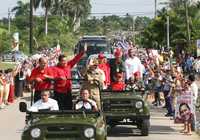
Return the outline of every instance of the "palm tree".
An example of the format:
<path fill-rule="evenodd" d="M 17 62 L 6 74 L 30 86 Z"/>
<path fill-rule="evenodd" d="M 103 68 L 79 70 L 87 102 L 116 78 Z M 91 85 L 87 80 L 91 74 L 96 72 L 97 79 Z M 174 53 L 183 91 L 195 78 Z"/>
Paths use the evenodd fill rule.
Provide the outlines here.
<path fill-rule="evenodd" d="M 88 0 L 69 0 L 69 4 L 68 2 L 70 8 L 69 12 L 69 16 L 72 16 L 73 17 L 72 22 L 72 26 L 75 27 L 75 24 L 76 26 L 77 22 L 80 22 L 80 19 L 86 17 L 89 13 L 91 9 L 90 1 Z"/>
<path fill-rule="evenodd" d="M 51 11 L 53 15 L 54 14 L 59 15 L 63 17 L 64 16 L 68 16 L 71 20 L 71 24 L 74 29 L 77 23 L 80 23 L 80 19 L 83 18 L 87 17 L 90 12 L 91 9 L 90 0 L 58 0 L 60 1 L 56 1 L 52 7 Z"/>
<path fill-rule="evenodd" d="M 48 13 L 52 6 L 55 1 L 59 1 L 57 0 L 34 0 L 34 8 L 36 9 L 40 7 L 41 4 L 41 7 L 45 9 L 45 33 L 47 36 L 48 30 Z"/>
<path fill-rule="evenodd" d="M 13 8 L 12 8 L 11 12 L 15 12 L 15 16 L 17 17 L 18 16 L 25 16 L 29 15 L 29 6 L 30 4 L 29 3 L 25 3 L 19 0 L 17 3 L 17 6 Z"/>

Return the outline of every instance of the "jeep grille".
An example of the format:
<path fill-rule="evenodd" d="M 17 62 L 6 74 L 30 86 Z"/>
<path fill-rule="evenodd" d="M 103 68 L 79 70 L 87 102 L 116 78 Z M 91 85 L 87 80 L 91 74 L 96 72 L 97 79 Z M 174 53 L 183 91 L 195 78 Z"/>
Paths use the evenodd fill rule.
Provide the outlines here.
<path fill-rule="evenodd" d="M 103 107 L 104 111 L 105 111 L 120 112 L 118 111 L 123 112 L 128 112 L 126 111 L 131 112 L 135 112 L 135 101 L 131 100 L 104 100 L 103 103 Z"/>
<path fill-rule="evenodd" d="M 72 140 L 70 139 L 77 140 L 85 140 L 85 136 L 84 138 L 83 133 L 85 126 L 81 126 L 79 125 L 75 126 L 69 125 L 60 125 L 58 126 L 48 126 L 44 132 L 45 140 L 56 140 L 54 139 L 61 140 Z"/>

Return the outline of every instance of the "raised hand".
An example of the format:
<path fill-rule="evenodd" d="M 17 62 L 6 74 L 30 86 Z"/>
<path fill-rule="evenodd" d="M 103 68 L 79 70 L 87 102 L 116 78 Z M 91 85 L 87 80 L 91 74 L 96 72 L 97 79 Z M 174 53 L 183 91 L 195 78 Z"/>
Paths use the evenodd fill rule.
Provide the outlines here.
<path fill-rule="evenodd" d="M 87 48 L 88 46 L 86 42 L 84 45 L 84 52 L 88 51 L 87 50 Z"/>

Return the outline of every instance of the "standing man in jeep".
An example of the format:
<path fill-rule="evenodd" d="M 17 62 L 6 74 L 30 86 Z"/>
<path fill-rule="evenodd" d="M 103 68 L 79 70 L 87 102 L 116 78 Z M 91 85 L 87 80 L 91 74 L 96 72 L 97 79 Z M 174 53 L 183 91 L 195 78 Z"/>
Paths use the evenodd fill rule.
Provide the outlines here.
<path fill-rule="evenodd" d="M 116 73 L 120 73 L 124 74 L 122 75 L 123 77 L 121 78 L 125 79 L 125 64 L 122 58 L 122 56 L 123 54 L 121 49 L 119 48 L 117 48 L 114 53 L 115 58 L 110 60 L 110 76 L 111 82 L 115 82 L 116 81 L 116 77 L 114 77 L 118 74 Z"/>
<path fill-rule="evenodd" d="M 53 73 L 52 69 L 47 66 L 47 59 L 43 57 L 42 56 L 39 60 L 39 66 L 33 69 L 29 78 L 29 81 L 33 83 L 33 87 L 35 90 L 34 98 L 34 102 L 38 101 L 41 97 L 41 92 L 44 90 L 50 90 L 52 87 L 51 81 L 49 80 L 47 80 L 53 78 Z"/>
<path fill-rule="evenodd" d="M 84 51 L 78 54 L 72 59 L 69 61 L 67 61 L 67 59 L 65 55 L 60 55 L 58 59 L 58 63 L 57 66 L 54 67 L 55 76 L 54 91 L 54 99 L 58 101 L 58 103 L 60 110 L 71 110 L 72 108 L 72 100 L 71 89 L 72 84 L 70 80 L 67 80 L 71 78 L 71 70 L 75 64 L 79 62 L 81 58 L 87 50 L 87 44 L 85 44 L 84 47 Z"/>

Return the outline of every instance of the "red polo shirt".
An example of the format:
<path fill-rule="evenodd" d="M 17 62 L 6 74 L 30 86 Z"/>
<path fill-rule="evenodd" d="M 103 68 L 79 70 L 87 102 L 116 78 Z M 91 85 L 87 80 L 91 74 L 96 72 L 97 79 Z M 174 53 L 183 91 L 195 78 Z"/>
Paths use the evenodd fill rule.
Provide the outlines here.
<path fill-rule="evenodd" d="M 107 63 L 102 63 L 104 64 L 99 64 L 98 67 L 102 70 L 103 70 L 106 78 L 105 81 L 105 83 L 108 87 L 110 84 L 110 65 Z"/>
<path fill-rule="evenodd" d="M 114 91 L 123 91 L 125 88 L 125 83 L 123 82 L 113 82 L 111 85 L 111 89 Z"/>
<path fill-rule="evenodd" d="M 47 67 L 42 70 L 38 67 L 33 69 L 29 78 L 29 80 L 32 80 L 30 81 L 37 79 L 35 78 L 39 78 L 43 81 L 41 82 L 35 82 L 35 83 L 34 87 L 36 91 L 39 91 L 52 89 L 52 85 L 51 82 L 46 80 L 44 76 L 45 75 L 51 76 L 54 77 L 54 73 L 52 69 L 52 67 Z"/>
<path fill-rule="evenodd" d="M 72 60 L 68 61 L 64 67 L 58 65 L 54 67 L 54 70 L 56 74 L 55 73 L 55 78 L 63 78 L 70 79 L 71 77 L 71 70 L 74 65 L 79 62 L 81 58 L 84 54 L 84 52 L 81 52 L 81 53 L 75 56 Z M 55 84 L 54 85 L 54 90 L 59 93 L 63 93 L 67 94 L 70 90 L 71 92 L 71 80 L 56 80 Z"/>

